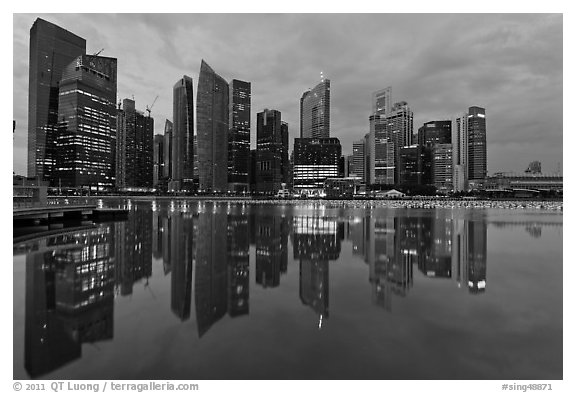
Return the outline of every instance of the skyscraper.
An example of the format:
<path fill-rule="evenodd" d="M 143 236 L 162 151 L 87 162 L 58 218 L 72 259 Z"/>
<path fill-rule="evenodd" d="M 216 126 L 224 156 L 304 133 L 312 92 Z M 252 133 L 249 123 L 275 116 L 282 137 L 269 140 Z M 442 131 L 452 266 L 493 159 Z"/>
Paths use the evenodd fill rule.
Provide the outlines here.
<path fill-rule="evenodd" d="M 38 177 L 54 182 L 53 175 L 56 163 L 55 148 L 58 118 L 59 93 L 59 85 L 63 71 L 73 60 L 86 53 L 86 40 L 60 27 L 42 19 L 37 18 L 30 30 L 29 87 L 28 118 L 28 159 L 27 168 L 29 177 Z"/>
<path fill-rule="evenodd" d="M 190 190 L 193 182 L 193 173 L 194 151 L 193 147 L 194 125 L 193 100 L 193 79 L 185 75 L 174 85 L 173 92 L 173 114 L 172 149 L 172 171 L 173 189 Z"/>
<path fill-rule="evenodd" d="M 154 120 L 149 116 L 145 116 L 142 112 L 135 109 L 135 100 L 123 99 L 123 108 L 118 108 L 117 119 L 116 160 L 116 185 L 119 189 L 128 188 L 151 188 L 153 184 L 153 142 Z"/>
<path fill-rule="evenodd" d="M 466 113 L 452 120 L 452 156 L 453 162 L 452 166 L 453 172 L 453 186 L 455 192 L 463 191 L 467 191 L 468 187 L 468 172 L 467 168 L 468 158 L 468 118 Z"/>
<path fill-rule="evenodd" d="M 451 128 L 452 122 L 449 120 L 441 120 L 439 121 L 430 121 L 423 124 L 423 126 L 418 129 L 418 144 L 425 145 L 432 145 L 440 143 L 451 143 Z"/>
<path fill-rule="evenodd" d="M 256 184 L 258 192 L 276 193 L 281 187 L 281 183 L 284 182 L 283 173 L 283 160 L 285 152 L 287 160 L 287 147 L 283 149 L 283 137 L 281 115 L 280 111 L 266 109 L 257 114 L 257 145 Z M 286 128 L 286 141 L 287 143 L 287 125 Z"/>
<path fill-rule="evenodd" d="M 82 187 L 87 186 L 99 190 L 111 188 L 115 182 L 114 157 L 116 141 L 116 125 L 117 59 L 113 58 L 89 55 L 81 55 L 63 70 L 59 91 L 58 118 L 58 135 L 56 139 L 57 157 L 57 169 L 55 175 L 58 185 L 70 187 Z"/>
<path fill-rule="evenodd" d="M 153 187 L 157 189 L 163 177 L 164 167 L 165 163 L 164 156 L 164 135 L 158 134 L 154 135 L 153 156 Z"/>
<path fill-rule="evenodd" d="M 471 106 L 468 111 L 468 177 L 469 183 L 480 184 L 485 180 L 487 173 L 487 159 L 486 136 L 486 124 L 485 109 L 477 106 Z"/>
<path fill-rule="evenodd" d="M 228 180 L 230 191 L 248 191 L 248 170 L 250 150 L 251 99 L 251 83 L 234 79 L 231 81 L 229 98 L 230 102 L 229 107 L 229 123 L 230 127 L 228 137 Z"/>
<path fill-rule="evenodd" d="M 339 177 L 339 163 L 341 155 L 341 145 L 338 138 L 296 138 L 294 141 L 294 188 L 296 192 L 312 195 L 318 195 L 323 192 L 324 182 L 327 178 Z"/>
<path fill-rule="evenodd" d="M 197 106 L 197 129 L 199 190 L 206 192 L 225 192 L 228 188 L 228 144 L 229 112 L 228 108 L 229 102 L 229 88 L 227 82 L 215 72 L 206 62 L 202 60 L 198 83 Z"/>
<path fill-rule="evenodd" d="M 172 175 L 172 143 L 173 123 L 166 118 L 164 133 L 164 164 L 165 162 L 163 173 L 163 177 L 167 180 L 171 179 Z"/>
<path fill-rule="evenodd" d="M 391 86 L 373 93 L 372 99 L 372 114 L 369 118 L 370 124 L 369 149 L 369 164 L 367 170 L 370 184 L 394 184 L 399 182 L 399 148 L 412 145 L 413 121 L 413 113 L 405 101 L 398 102 L 391 106 Z"/>
<path fill-rule="evenodd" d="M 434 144 L 432 148 L 432 182 L 438 192 L 445 193 L 450 192 L 454 189 L 453 180 L 453 145 L 450 143 Z"/>
<path fill-rule="evenodd" d="M 330 79 L 322 79 L 322 81 L 312 89 L 305 92 L 302 96 L 300 102 L 300 138 L 330 138 Z"/>
<path fill-rule="evenodd" d="M 361 183 L 366 183 L 365 163 L 366 159 L 365 154 L 365 138 L 353 142 L 353 158 L 352 156 L 353 166 L 352 175 L 360 179 Z"/>

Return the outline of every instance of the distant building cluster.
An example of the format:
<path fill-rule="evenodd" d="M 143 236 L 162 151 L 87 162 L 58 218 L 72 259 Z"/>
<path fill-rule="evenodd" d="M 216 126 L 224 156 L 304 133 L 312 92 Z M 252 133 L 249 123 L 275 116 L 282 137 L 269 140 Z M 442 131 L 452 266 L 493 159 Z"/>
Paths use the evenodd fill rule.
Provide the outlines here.
<path fill-rule="evenodd" d="M 234 79 L 228 83 L 202 59 L 195 101 L 192 78 L 185 75 L 173 85 L 173 120 L 166 120 L 163 134 L 154 135 L 154 120 L 147 105 L 146 113 L 136 109 L 135 100 L 126 98 L 117 104 L 117 58 L 86 54 L 86 40 L 47 21 L 37 18 L 30 31 L 30 66 L 28 140 L 28 176 L 48 182 L 51 187 L 80 188 L 102 191 L 153 191 L 173 193 L 254 193 L 264 195 L 295 194 L 313 196 L 335 195 L 340 190 L 340 196 L 397 188 L 445 194 L 505 186 L 506 182 L 489 179 L 487 175 L 486 110 L 476 105 L 451 118 L 425 122 L 414 134 L 413 112 L 406 101 L 393 102 L 391 86 L 373 93 L 368 133 L 352 143 L 352 155 L 343 156 L 340 141 L 330 135 L 331 83 L 323 76 L 316 86 L 304 92 L 300 99 L 300 132 L 294 143 L 293 151 L 289 153 L 289 127 L 278 110 L 266 108 L 256 115 L 256 149 L 251 150 L 251 82 Z M 533 177 L 541 175 L 541 164 L 535 160 L 524 173 Z"/>

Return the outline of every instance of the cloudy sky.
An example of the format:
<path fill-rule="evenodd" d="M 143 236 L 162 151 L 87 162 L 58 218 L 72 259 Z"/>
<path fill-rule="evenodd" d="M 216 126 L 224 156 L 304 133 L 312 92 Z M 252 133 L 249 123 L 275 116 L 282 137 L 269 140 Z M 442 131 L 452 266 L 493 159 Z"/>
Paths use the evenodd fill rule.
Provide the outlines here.
<path fill-rule="evenodd" d="M 299 134 L 299 101 L 303 92 L 319 82 L 321 70 L 331 81 L 331 136 L 340 138 L 345 154 L 351 154 L 352 142 L 368 132 L 372 92 L 391 85 L 393 101 L 407 101 L 414 112 L 414 132 L 426 121 L 448 119 L 466 111 L 469 106 L 485 106 L 487 115 L 488 171 L 523 171 L 531 160 L 541 160 L 543 172 L 554 172 L 562 162 L 563 19 L 561 14 L 216 14 L 14 14 L 13 83 L 14 118 L 17 124 L 14 140 L 14 172 L 26 174 L 28 66 L 29 56 L 29 30 L 36 18 L 41 17 L 86 39 L 88 54 L 104 49 L 101 55 L 118 58 L 118 100 L 134 96 L 137 108 L 143 110 L 159 96 L 152 110 L 157 133 L 163 133 L 164 120 L 172 118 L 172 86 L 184 74 L 193 77 L 195 91 L 202 58 L 227 81 L 235 78 L 252 82 L 252 143 L 255 147 L 256 113 L 266 108 L 282 111 L 282 120 L 289 122 L 290 141 Z"/>

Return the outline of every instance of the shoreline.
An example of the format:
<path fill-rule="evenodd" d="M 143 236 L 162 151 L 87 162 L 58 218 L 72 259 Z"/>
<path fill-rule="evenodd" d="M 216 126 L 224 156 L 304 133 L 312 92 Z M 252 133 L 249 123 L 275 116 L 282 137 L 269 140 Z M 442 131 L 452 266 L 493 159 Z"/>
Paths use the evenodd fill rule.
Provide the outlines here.
<path fill-rule="evenodd" d="M 48 197 L 50 199 L 59 201 L 63 199 L 74 200 L 110 200 L 127 199 L 135 201 L 191 201 L 219 203 L 246 203 L 256 205 L 308 205 L 312 204 L 323 205 L 336 205 L 340 207 L 379 208 L 438 209 L 515 209 L 548 210 L 563 212 L 563 201 L 517 200 L 481 200 L 445 199 L 366 199 L 358 200 L 336 199 L 254 199 L 250 197 L 221 197 L 177 196 L 112 196 L 71 197 Z"/>

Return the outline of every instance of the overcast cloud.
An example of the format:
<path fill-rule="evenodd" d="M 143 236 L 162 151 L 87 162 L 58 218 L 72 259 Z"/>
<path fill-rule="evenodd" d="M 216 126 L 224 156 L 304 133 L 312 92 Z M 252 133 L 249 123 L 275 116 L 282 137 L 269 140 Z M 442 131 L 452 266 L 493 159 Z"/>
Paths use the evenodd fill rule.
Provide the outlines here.
<path fill-rule="evenodd" d="M 553 172 L 562 161 L 562 14 L 555 14 L 293 14 L 14 14 L 14 118 L 17 124 L 14 140 L 14 172 L 26 174 L 29 40 L 29 30 L 37 16 L 50 21 L 86 39 L 88 54 L 104 49 L 101 55 L 118 58 L 118 100 L 134 96 L 137 109 L 143 110 L 159 95 L 152 110 L 156 133 L 163 133 L 165 118 L 172 119 L 172 86 L 185 74 L 194 78 L 195 95 L 201 59 L 228 81 L 234 78 L 252 82 L 252 143 L 255 148 L 256 113 L 266 108 L 282 111 L 282 120 L 289 122 L 290 143 L 299 133 L 299 101 L 303 92 L 319 82 L 321 70 L 331 81 L 331 136 L 340 138 L 345 155 L 351 153 L 353 140 L 359 139 L 368 131 L 372 92 L 391 85 L 393 101 L 407 101 L 414 112 L 414 131 L 426 121 L 448 119 L 465 111 L 472 105 L 486 107 L 489 173 L 502 170 L 523 171 L 531 160 L 540 160 L 544 172 Z"/>

